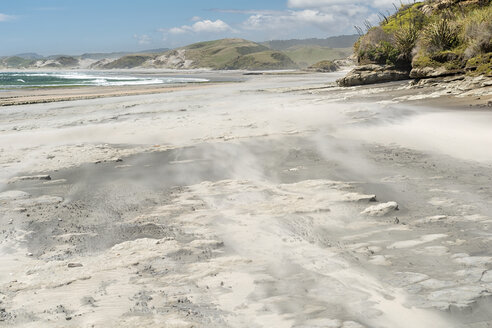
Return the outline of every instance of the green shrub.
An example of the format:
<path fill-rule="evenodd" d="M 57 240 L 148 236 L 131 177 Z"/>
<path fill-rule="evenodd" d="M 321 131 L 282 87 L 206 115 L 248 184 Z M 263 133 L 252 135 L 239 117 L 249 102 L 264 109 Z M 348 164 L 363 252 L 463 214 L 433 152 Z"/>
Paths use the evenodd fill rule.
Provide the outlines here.
<path fill-rule="evenodd" d="M 420 9 L 425 4 L 421 3 L 417 3 L 410 5 L 402 5 L 399 11 L 387 19 L 382 21 L 381 25 L 385 32 L 390 33 L 394 33 L 400 30 L 400 29 L 412 26 L 418 29 L 421 27 L 429 20 L 423 13 Z"/>
<path fill-rule="evenodd" d="M 420 34 L 420 31 L 415 24 L 411 24 L 404 27 L 394 33 L 396 47 L 402 57 L 406 60 L 410 60 L 412 52 L 416 45 Z"/>
<path fill-rule="evenodd" d="M 398 51 L 393 44 L 394 43 L 394 39 L 393 35 L 384 31 L 383 28 L 378 26 L 370 29 L 358 42 L 357 50 L 358 48 L 358 59 L 360 63 L 394 64 L 398 56 Z"/>
<path fill-rule="evenodd" d="M 435 52 L 453 49 L 453 48 L 458 46 L 460 43 L 459 32 L 459 28 L 454 24 L 447 18 L 439 18 L 431 23 L 424 29 L 423 34 L 423 40 L 424 44 L 429 52 Z"/>
<path fill-rule="evenodd" d="M 441 66 L 441 63 L 438 62 L 434 60 L 429 56 L 423 52 L 419 52 L 413 59 L 412 63 L 412 67 L 417 68 L 429 67 L 433 67 L 435 68 Z"/>
<path fill-rule="evenodd" d="M 472 75 L 484 75 L 491 76 L 492 78 L 492 53 L 488 53 L 486 54 L 482 54 L 472 58 L 467 61 L 466 66 L 467 71 Z"/>

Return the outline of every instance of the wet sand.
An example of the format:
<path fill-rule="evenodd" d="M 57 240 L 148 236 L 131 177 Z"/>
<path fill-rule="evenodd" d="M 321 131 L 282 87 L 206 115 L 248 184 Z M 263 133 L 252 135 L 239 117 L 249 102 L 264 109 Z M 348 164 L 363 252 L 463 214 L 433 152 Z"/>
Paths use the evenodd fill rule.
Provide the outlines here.
<path fill-rule="evenodd" d="M 0 326 L 18 327 L 332 327 L 341 328 L 488 327 L 492 322 L 490 298 L 492 290 L 492 210 L 492 111 L 458 109 L 447 106 L 425 106 L 425 99 L 407 100 L 423 91 L 409 90 L 405 83 L 338 90 L 331 83 L 338 74 L 314 74 L 295 76 L 254 76 L 241 83 L 211 85 L 205 89 L 180 89 L 169 93 L 7 107 L 0 109 L 0 180 L 0 226 L 3 236 L 0 246 Z"/>
<path fill-rule="evenodd" d="M 179 85 L 164 85 L 158 86 L 154 85 L 136 86 L 100 87 L 65 87 L 41 89 L 24 89 L 0 93 L 0 106 L 7 106 L 24 105 L 42 103 L 50 103 L 54 102 L 93 99 L 112 97 L 118 97 L 140 95 L 164 93 L 185 89 L 194 89 L 209 86 L 209 83 Z"/>

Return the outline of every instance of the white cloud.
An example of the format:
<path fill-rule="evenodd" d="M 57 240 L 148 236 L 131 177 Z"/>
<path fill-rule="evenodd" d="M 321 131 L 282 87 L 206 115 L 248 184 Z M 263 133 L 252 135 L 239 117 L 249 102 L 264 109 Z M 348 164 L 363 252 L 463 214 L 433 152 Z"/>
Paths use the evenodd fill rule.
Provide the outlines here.
<path fill-rule="evenodd" d="M 150 44 L 152 40 L 150 36 L 146 35 L 147 34 L 139 35 L 135 34 L 134 37 L 138 42 L 138 44 L 143 45 Z"/>
<path fill-rule="evenodd" d="M 393 4 L 396 0 L 283 0 L 286 6 L 285 10 L 261 10 L 249 9 L 245 10 L 229 9 L 210 9 L 216 13 L 233 14 L 243 16 L 243 22 L 232 27 L 220 19 L 214 20 L 205 20 L 199 17 L 193 17 L 190 24 L 160 30 L 163 34 L 163 39 L 171 42 L 177 39 L 181 42 L 206 37 L 210 34 L 230 35 L 231 33 L 256 40 L 267 39 L 322 37 L 344 34 L 355 34 L 354 25 L 361 26 L 367 20 L 374 24 L 378 23 L 378 11 L 386 14 L 388 10 L 393 12 Z M 413 0 L 401 0 L 405 3 L 413 2 Z"/>
<path fill-rule="evenodd" d="M 354 25 L 361 25 L 366 19 L 377 25 L 377 13 L 380 11 L 392 10 L 395 0 L 286 0 L 289 9 L 281 12 L 264 13 L 260 12 L 252 14 L 242 25 L 245 30 L 269 31 L 270 35 L 280 34 L 295 33 L 301 30 L 306 30 L 314 31 L 313 28 L 331 35 L 349 33 L 355 33 Z M 407 3 L 412 2 L 412 0 L 403 0 L 403 3 Z"/>
<path fill-rule="evenodd" d="M 335 17 L 331 14 L 322 12 L 315 10 L 304 10 L 300 11 L 288 11 L 274 15 L 272 14 L 256 14 L 251 16 L 244 22 L 243 27 L 250 30 L 277 29 L 283 29 L 300 28 L 302 26 L 314 25 L 323 29 L 324 27 L 328 28 L 335 20 Z"/>
<path fill-rule="evenodd" d="M 197 33 L 213 33 L 232 32 L 236 32 L 233 28 L 223 21 L 219 19 L 215 21 L 207 20 L 200 20 L 191 25 L 184 25 L 180 27 L 175 27 L 168 29 L 160 29 L 161 32 L 169 34 L 174 34 Z"/>
<path fill-rule="evenodd" d="M 202 20 L 202 18 L 198 16 L 194 16 L 190 19 L 192 22 L 196 22 Z"/>
<path fill-rule="evenodd" d="M 3 22 L 12 20 L 16 17 L 14 16 L 8 15 L 0 13 L 0 22 Z"/>
<path fill-rule="evenodd" d="M 399 3 L 392 0 L 288 0 L 287 4 L 289 8 L 327 8 L 331 7 L 335 5 L 354 5 L 366 7 L 371 7 L 383 9 L 392 7 L 393 3 Z"/>
<path fill-rule="evenodd" d="M 198 33 L 203 32 L 216 33 L 220 32 L 224 32 L 232 29 L 229 25 L 221 20 L 212 21 L 210 20 L 202 20 L 204 21 L 199 21 L 192 25 L 192 29 L 193 31 Z"/>

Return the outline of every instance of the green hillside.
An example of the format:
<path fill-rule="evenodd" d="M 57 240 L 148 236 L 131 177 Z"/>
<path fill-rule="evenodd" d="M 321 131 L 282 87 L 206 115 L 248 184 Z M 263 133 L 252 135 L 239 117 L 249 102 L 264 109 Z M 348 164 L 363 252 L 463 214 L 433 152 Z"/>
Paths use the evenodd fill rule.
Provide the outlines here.
<path fill-rule="evenodd" d="M 257 69 L 288 69 L 297 68 L 297 65 L 286 55 L 282 53 L 277 51 L 268 50 L 265 51 L 254 53 L 249 54 L 238 57 L 234 60 L 228 63 L 223 67 L 226 69 L 244 69 L 248 70 Z"/>
<path fill-rule="evenodd" d="M 147 60 L 152 59 L 156 56 L 147 54 L 142 54 L 140 55 L 130 55 L 124 56 L 118 59 L 104 65 L 103 66 L 104 69 L 126 69 L 138 67 L 143 65 Z"/>
<path fill-rule="evenodd" d="M 313 38 L 309 39 L 301 39 L 279 40 L 274 40 L 260 43 L 274 50 L 283 51 L 293 47 L 300 46 L 317 46 L 325 48 L 350 48 L 357 40 L 359 36 L 357 35 L 344 35 L 340 36 L 329 37 L 324 39 Z"/>
<path fill-rule="evenodd" d="M 315 45 L 299 45 L 288 48 L 282 52 L 292 59 L 298 66 L 303 68 L 307 67 L 324 60 L 333 60 L 345 58 L 349 56 L 353 53 L 353 47 L 345 48 L 331 48 L 323 47 Z"/>
<path fill-rule="evenodd" d="M 281 52 L 272 50 L 265 46 L 254 42 L 242 39 L 222 39 L 219 40 L 195 43 L 184 47 L 158 54 L 140 54 L 128 55 L 111 62 L 103 65 L 102 68 L 109 69 L 120 69 L 140 67 L 156 67 L 165 66 L 166 64 L 173 65 L 167 58 L 176 57 L 179 53 L 181 64 L 184 60 L 193 62 L 189 68 L 205 68 L 230 70 L 237 69 L 279 69 L 296 68 L 297 66 L 290 58 Z"/>
<path fill-rule="evenodd" d="M 192 60 L 194 67 L 207 67 L 215 69 L 235 69 L 235 66 L 231 64 L 237 60 L 242 56 L 269 50 L 266 46 L 263 46 L 248 40 L 240 39 L 222 39 L 220 40 L 196 43 L 185 47 L 187 59 Z"/>

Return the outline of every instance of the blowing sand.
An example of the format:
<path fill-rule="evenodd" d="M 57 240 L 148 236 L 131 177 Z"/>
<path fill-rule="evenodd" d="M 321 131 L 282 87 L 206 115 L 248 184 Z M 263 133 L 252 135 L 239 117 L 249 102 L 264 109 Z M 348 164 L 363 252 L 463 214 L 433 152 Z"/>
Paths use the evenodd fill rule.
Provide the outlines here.
<path fill-rule="evenodd" d="M 348 328 L 485 327 L 492 325 L 491 297 L 492 289 L 492 132 L 492 112 L 486 108 L 450 109 L 443 100 L 440 107 L 426 105 L 425 90 L 414 91 L 405 82 L 380 86 L 340 89 L 331 84 L 339 75 L 329 74 L 248 76 L 241 82 L 186 88 L 164 93 L 6 107 L 0 109 L 0 232 L 0 326 L 19 327 L 320 327 Z M 467 99 L 487 101 L 487 87 Z"/>

